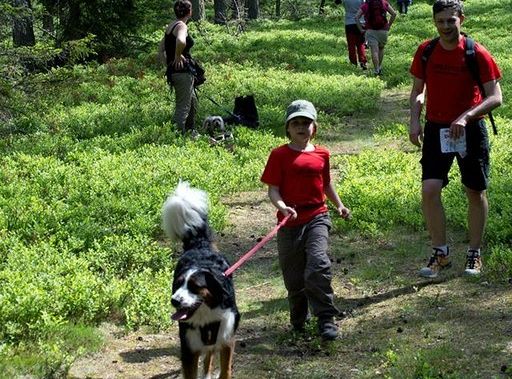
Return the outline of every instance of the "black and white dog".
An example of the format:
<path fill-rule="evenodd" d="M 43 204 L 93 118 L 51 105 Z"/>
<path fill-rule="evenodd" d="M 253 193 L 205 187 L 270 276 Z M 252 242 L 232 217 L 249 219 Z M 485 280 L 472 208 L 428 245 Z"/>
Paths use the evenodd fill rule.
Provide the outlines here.
<path fill-rule="evenodd" d="M 220 353 L 220 379 L 231 379 L 232 364 L 234 349 L 234 336 L 238 326 L 240 317 L 236 304 L 232 277 L 225 277 L 223 273 L 230 267 L 227 260 L 212 248 L 212 233 L 207 220 L 208 213 L 207 196 L 204 191 L 191 187 L 185 182 L 180 182 L 174 193 L 167 198 L 162 209 L 162 222 L 164 231 L 169 238 L 183 243 L 183 253 L 180 257 L 174 272 L 172 288 L 172 305 L 177 309 L 171 318 L 178 321 L 181 350 L 182 371 L 185 379 L 197 379 L 198 366 L 200 356 L 204 356 L 203 367 L 203 378 L 211 378 L 213 367 L 213 357 L 216 352 Z"/>

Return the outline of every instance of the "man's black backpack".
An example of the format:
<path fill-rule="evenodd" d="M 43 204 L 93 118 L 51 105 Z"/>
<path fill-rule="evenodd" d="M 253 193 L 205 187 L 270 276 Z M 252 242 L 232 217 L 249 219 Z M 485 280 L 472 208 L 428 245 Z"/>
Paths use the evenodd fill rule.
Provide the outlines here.
<path fill-rule="evenodd" d="M 468 36 L 465 36 L 465 49 L 466 63 L 473 79 L 477 84 L 483 97 L 486 96 L 483 84 L 480 78 L 478 64 L 476 57 L 475 50 L 475 43 L 473 39 Z M 424 79 L 426 76 L 426 66 L 427 62 L 435 47 L 439 41 L 439 37 L 436 37 L 429 42 L 423 51 L 422 57 L 421 57 L 423 65 Z M 489 111 L 489 118 L 495 135 L 497 134 L 497 130 L 492 113 Z"/>

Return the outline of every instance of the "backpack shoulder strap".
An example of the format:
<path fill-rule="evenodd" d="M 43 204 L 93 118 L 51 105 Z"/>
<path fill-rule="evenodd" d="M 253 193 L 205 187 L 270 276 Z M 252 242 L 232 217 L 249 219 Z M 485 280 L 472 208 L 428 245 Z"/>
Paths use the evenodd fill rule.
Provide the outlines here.
<path fill-rule="evenodd" d="M 478 63 L 476 59 L 475 46 L 474 40 L 467 35 L 465 38 L 465 61 L 473 79 L 476 81 L 480 89 L 484 95 L 483 90 L 483 85 L 480 79 L 479 71 L 478 67 Z"/>
<path fill-rule="evenodd" d="M 477 84 L 483 97 L 486 96 L 484 87 L 480 77 L 480 73 L 478 63 L 476 57 L 475 47 L 475 43 L 473 39 L 466 35 L 465 36 L 465 61 L 468 68 L 473 79 Z M 489 111 L 489 118 L 495 135 L 497 134 L 497 130 L 492 113 Z"/>
<path fill-rule="evenodd" d="M 431 39 L 427 45 L 425 47 L 422 53 L 421 59 L 421 61 L 422 59 L 424 79 L 426 76 L 426 65 L 428 61 L 428 60 L 437 44 L 438 44 L 440 36 L 435 38 Z"/>

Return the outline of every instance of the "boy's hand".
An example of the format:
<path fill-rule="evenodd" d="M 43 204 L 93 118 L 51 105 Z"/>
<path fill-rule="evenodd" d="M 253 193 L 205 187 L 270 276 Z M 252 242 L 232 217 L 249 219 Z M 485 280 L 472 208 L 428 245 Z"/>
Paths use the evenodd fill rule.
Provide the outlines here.
<path fill-rule="evenodd" d="M 412 125 L 410 126 L 409 137 L 410 142 L 416 146 L 421 147 L 421 143 L 423 139 L 423 131 L 421 126 L 418 122 L 418 124 Z"/>
<path fill-rule="evenodd" d="M 280 209 L 280 211 L 285 217 L 291 214 L 290 220 L 291 218 L 292 220 L 297 218 L 297 213 L 294 208 L 290 207 L 287 206 L 286 208 Z"/>
<path fill-rule="evenodd" d="M 349 209 L 344 206 L 342 206 L 337 209 L 337 210 L 341 218 L 346 219 L 344 220 L 349 220 L 351 217 L 351 213 Z"/>

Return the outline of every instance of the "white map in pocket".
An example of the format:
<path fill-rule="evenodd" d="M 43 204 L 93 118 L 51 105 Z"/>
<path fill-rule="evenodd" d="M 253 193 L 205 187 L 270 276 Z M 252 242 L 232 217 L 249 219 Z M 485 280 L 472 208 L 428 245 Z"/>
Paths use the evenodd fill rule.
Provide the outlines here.
<path fill-rule="evenodd" d="M 441 152 L 446 153 L 459 153 L 464 156 L 466 152 L 466 142 L 465 133 L 460 137 L 458 139 L 454 139 L 450 137 L 450 128 L 444 128 L 440 130 L 440 138 Z"/>

